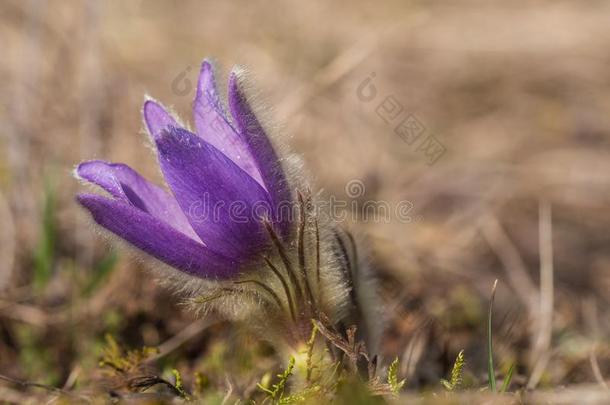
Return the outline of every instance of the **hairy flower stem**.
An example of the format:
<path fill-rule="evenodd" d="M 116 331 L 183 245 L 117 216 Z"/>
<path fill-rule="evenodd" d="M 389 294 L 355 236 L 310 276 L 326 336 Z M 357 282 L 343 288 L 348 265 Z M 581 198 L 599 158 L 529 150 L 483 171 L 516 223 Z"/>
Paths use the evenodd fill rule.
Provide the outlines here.
<path fill-rule="evenodd" d="M 345 266 L 343 268 L 345 278 L 348 284 L 350 300 L 351 300 L 353 305 L 357 306 L 358 305 L 355 291 L 354 287 L 353 272 L 353 265 L 343 239 L 337 230 L 334 234 L 340 253 L 341 259 L 345 262 Z"/>
<path fill-rule="evenodd" d="M 315 238 L 316 260 L 316 279 L 317 293 L 317 297 L 318 303 L 322 301 L 321 275 L 320 270 L 320 241 L 319 226 L 317 217 L 314 217 L 315 231 Z"/>
<path fill-rule="evenodd" d="M 306 267 L 305 258 L 305 249 L 304 245 L 305 239 L 305 229 L 307 221 L 306 218 L 306 208 L 303 196 L 301 192 L 297 189 L 297 193 L 299 202 L 299 222 L 297 236 L 297 245 L 299 266 L 305 289 L 309 302 L 309 306 L 314 309 L 313 313 L 317 315 L 317 306 L 312 291 Z"/>
<path fill-rule="evenodd" d="M 263 256 L 264 261 L 270 269 L 279 280 L 283 288 L 287 298 L 288 304 L 289 309 L 292 321 L 296 323 L 296 314 L 295 303 L 292 296 L 290 289 L 285 278 L 273 263 L 267 257 Z"/>
<path fill-rule="evenodd" d="M 263 224 L 272 243 L 273 253 L 269 256 L 265 254 L 261 255 L 263 264 L 279 282 L 267 286 L 275 290 L 276 296 L 280 296 L 294 326 L 292 329 L 297 332 L 292 343 L 294 348 L 302 345 L 311 331 L 310 323 L 312 318 L 319 319 L 324 310 L 324 306 L 322 291 L 324 289 L 321 271 L 320 232 L 318 219 L 311 208 L 311 198 L 308 191 L 303 192 L 297 189 L 296 193 L 299 210 L 299 216 L 294 229 L 294 244 L 289 245 L 280 237 L 269 220 L 263 220 Z"/>
<path fill-rule="evenodd" d="M 371 333 L 371 329 L 370 320 L 366 317 L 365 308 L 362 307 L 361 297 L 357 292 L 360 287 L 359 283 L 362 279 L 358 256 L 356 241 L 351 233 L 342 229 L 340 235 L 339 230 L 335 230 L 335 238 L 337 245 L 337 250 L 341 260 L 345 263 L 344 270 L 344 275 L 348 285 L 350 302 L 353 308 L 351 317 L 345 321 L 356 324 L 358 328 L 359 337 L 366 341 Z"/>
<path fill-rule="evenodd" d="M 301 286 L 298 280 L 285 248 L 282 242 L 273 228 L 271 224 L 267 221 L 262 221 L 271 239 L 284 266 L 292 284 L 295 288 L 296 301 L 301 302 L 303 298 L 303 291 Z"/>

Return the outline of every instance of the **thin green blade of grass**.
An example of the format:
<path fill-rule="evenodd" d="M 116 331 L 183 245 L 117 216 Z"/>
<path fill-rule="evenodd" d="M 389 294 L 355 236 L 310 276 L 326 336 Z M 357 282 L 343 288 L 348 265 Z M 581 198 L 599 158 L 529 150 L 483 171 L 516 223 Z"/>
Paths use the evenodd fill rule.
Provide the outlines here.
<path fill-rule="evenodd" d="M 487 327 L 487 337 L 488 359 L 488 374 L 489 388 L 491 392 L 496 392 L 496 385 L 495 372 L 493 358 L 492 328 L 492 324 L 493 304 L 495 296 L 498 280 L 495 280 L 492 289 L 491 297 L 489 307 Z"/>
<path fill-rule="evenodd" d="M 44 288 L 50 279 L 52 274 L 55 255 L 56 239 L 56 222 L 55 218 L 56 208 L 56 199 L 54 187 L 50 181 L 47 181 L 45 186 L 44 205 L 43 209 L 41 233 L 37 246 L 34 252 L 34 270 L 33 281 L 35 289 L 39 291 Z"/>
<path fill-rule="evenodd" d="M 505 377 L 503 384 L 501 388 L 500 393 L 506 393 L 510 385 L 513 375 L 515 367 L 515 366 L 514 362 L 510 367 Z"/>

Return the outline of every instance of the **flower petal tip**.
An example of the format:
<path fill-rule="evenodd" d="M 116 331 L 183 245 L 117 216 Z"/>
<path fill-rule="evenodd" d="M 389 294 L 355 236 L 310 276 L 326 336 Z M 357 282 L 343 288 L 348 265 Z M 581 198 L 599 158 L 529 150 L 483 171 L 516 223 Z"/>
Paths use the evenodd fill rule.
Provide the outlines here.
<path fill-rule="evenodd" d="M 154 140 L 168 127 L 172 126 L 177 127 L 181 126 L 162 104 L 155 100 L 147 97 L 143 106 L 143 118 L 149 133 Z"/>
<path fill-rule="evenodd" d="M 101 160 L 90 160 L 79 163 L 74 170 L 75 177 L 80 180 L 85 182 L 94 184 L 106 189 L 110 188 L 113 189 L 119 187 L 114 178 L 113 173 L 114 168 L 124 166 L 121 164 L 112 163 Z"/>
<path fill-rule="evenodd" d="M 213 61 L 207 58 L 202 61 L 200 72 L 209 72 L 213 73 L 214 68 L 214 64 Z"/>
<path fill-rule="evenodd" d="M 249 72 L 246 68 L 240 65 L 235 65 L 231 70 L 229 77 L 229 86 L 235 86 L 240 88 L 246 85 L 248 80 Z"/>
<path fill-rule="evenodd" d="M 75 167 L 74 172 L 77 178 L 89 181 L 91 176 L 98 172 L 100 167 L 107 167 L 111 163 L 100 160 L 89 160 L 81 162 Z"/>
<path fill-rule="evenodd" d="M 195 97 L 195 103 L 197 103 L 199 98 L 200 98 L 204 95 L 204 91 L 208 93 L 211 97 L 216 97 L 216 88 L 214 70 L 214 66 L 212 62 L 205 58 L 201 65 L 197 86 Z"/>

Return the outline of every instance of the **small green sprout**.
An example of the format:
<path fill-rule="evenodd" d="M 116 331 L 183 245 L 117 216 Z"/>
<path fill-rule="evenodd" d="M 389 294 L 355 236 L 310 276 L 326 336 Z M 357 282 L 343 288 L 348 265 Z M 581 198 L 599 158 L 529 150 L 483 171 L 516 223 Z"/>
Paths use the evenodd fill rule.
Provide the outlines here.
<path fill-rule="evenodd" d="M 190 398 L 188 394 L 184 388 L 181 374 L 180 373 L 177 369 L 172 369 L 172 373 L 175 381 L 174 384 L 175 389 L 180 393 L 180 396 L 188 401 Z"/>
<path fill-rule="evenodd" d="M 306 381 L 309 383 L 311 380 L 312 372 L 315 367 L 313 364 L 313 351 L 318 330 L 316 323 L 312 321 L 313 326 L 310 338 L 307 343 L 307 349 L 306 372 Z"/>
<path fill-rule="evenodd" d="M 393 393 L 396 394 L 400 391 L 406 382 L 405 378 L 404 380 L 398 381 L 399 360 L 397 356 L 394 361 L 390 365 L 388 371 L 387 381 L 390 386 Z"/>
<path fill-rule="evenodd" d="M 449 391 L 454 391 L 460 388 L 462 384 L 463 380 L 462 376 L 465 363 L 465 358 L 463 349 L 458 354 L 454 363 L 449 380 L 441 379 L 441 384 Z"/>
<path fill-rule="evenodd" d="M 158 349 L 156 348 L 145 347 L 140 350 L 130 350 L 125 353 L 115 340 L 110 334 L 106 334 L 105 338 L 106 342 L 106 346 L 103 352 L 102 358 L 99 363 L 99 367 L 109 367 L 117 372 L 127 372 L 136 368 L 142 364 L 146 359 L 158 353 Z"/>
<path fill-rule="evenodd" d="M 295 364 L 295 358 L 291 356 L 289 362 L 288 366 L 284 372 L 277 375 L 279 379 L 278 383 L 274 384 L 270 389 L 261 384 L 257 384 L 258 388 L 267 394 L 267 397 L 264 402 L 270 400 L 276 403 L 283 403 L 284 395 L 285 388 L 289 378 L 291 377 Z"/>

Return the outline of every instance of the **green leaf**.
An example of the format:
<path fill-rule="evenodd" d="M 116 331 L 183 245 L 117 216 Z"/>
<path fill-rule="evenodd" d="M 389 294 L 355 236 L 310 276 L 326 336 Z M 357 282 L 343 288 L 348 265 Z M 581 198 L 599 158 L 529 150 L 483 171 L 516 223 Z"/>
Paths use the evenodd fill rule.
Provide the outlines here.
<path fill-rule="evenodd" d="M 510 367 L 505 378 L 502 386 L 500 392 L 502 393 L 506 393 L 510 385 L 514 371 L 515 367 L 515 366 L 514 362 Z"/>
<path fill-rule="evenodd" d="M 56 223 L 55 219 L 56 207 L 56 199 L 54 187 L 48 179 L 45 183 L 45 190 L 41 232 L 37 246 L 34 252 L 34 276 L 33 278 L 34 288 L 39 291 L 46 286 L 52 275 L 55 256 L 56 238 Z"/>
<path fill-rule="evenodd" d="M 495 372 L 493 358 L 492 328 L 492 322 L 493 304 L 498 281 L 496 279 L 492 288 L 492 292 L 490 302 L 488 315 L 487 332 L 488 364 L 488 373 L 489 387 L 491 392 L 496 392 L 496 387 Z"/>

